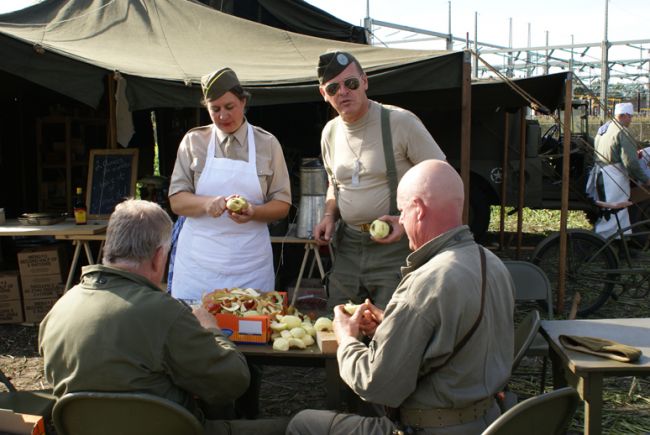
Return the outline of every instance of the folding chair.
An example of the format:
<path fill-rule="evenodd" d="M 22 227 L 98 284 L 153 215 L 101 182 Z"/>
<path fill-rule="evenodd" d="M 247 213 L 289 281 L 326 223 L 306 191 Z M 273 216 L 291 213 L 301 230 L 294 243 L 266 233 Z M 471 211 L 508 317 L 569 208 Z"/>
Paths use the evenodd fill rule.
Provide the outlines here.
<path fill-rule="evenodd" d="M 204 433 L 202 425 L 193 414 L 179 404 L 160 397 L 144 393 L 128 392 L 77 392 L 66 394 L 60 398 L 54 406 L 53 415 L 53 421 L 58 435 L 83 435 L 91 433 L 95 435 L 140 435 L 145 434 L 168 435 L 200 435 Z"/>
<path fill-rule="evenodd" d="M 517 404 L 498 418 L 484 431 L 481 435 L 557 435 L 566 433 L 568 427 L 579 402 L 579 395 L 573 388 L 568 387 L 532 397 Z"/>
<path fill-rule="evenodd" d="M 49 419 L 51 415 L 52 409 L 57 398 L 51 394 L 51 390 L 23 391 L 18 391 L 4 373 L 0 370 L 0 381 L 5 385 L 8 390 L 7 392 L 0 392 L 0 409 L 7 409 L 17 413 L 39 415 Z"/>
<path fill-rule="evenodd" d="M 511 274 L 515 287 L 515 302 L 533 301 L 544 307 L 549 320 L 553 318 L 552 289 L 548 278 L 543 270 L 536 265 L 525 261 L 505 260 L 503 262 Z M 540 393 L 544 393 L 545 383 L 545 378 L 548 362 L 549 349 L 548 344 L 544 338 L 538 332 L 525 353 L 526 356 L 542 357 L 542 372 L 540 376 Z"/>
<path fill-rule="evenodd" d="M 514 343 L 514 355 L 512 367 L 512 372 L 514 373 L 539 331 L 540 321 L 539 311 L 533 309 L 518 326 L 515 332 Z M 516 394 L 510 390 L 507 384 L 499 394 L 501 411 L 504 412 L 516 405 L 518 399 Z"/>

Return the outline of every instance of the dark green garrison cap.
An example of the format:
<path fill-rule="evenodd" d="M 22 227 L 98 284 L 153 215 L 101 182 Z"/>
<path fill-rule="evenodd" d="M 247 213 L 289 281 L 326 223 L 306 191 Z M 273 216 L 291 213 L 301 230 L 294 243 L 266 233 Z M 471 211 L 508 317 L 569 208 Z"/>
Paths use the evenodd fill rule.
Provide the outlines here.
<path fill-rule="evenodd" d="M 354 56 L 349 53 L 341 51 L 336 51 L 332 52 L 328 52 L 320 55 L 317 70 L 318 79 L 321 84 L 325 83 L 335 77 L 339 74 L 352 63 L 356 63 L 360 68 L 360 65 Z"/>
<path fill-rule="evenodd" d="M 202 89 L 205 99 L 210 100 L 217 99 L 236 86 L 241 86 L 237 76 L 233 70 L 226 67 L 208 74 L 202 77 L 201 82 Z"/>

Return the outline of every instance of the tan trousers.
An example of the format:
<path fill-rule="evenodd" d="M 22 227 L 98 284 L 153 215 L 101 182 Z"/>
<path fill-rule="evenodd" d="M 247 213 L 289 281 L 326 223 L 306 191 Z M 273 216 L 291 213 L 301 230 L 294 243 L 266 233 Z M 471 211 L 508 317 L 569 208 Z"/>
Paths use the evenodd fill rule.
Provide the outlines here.
<path fill-rule="evenodd" d="M 363 417 L 358 415 L 337 413 L 332 411 L 316 410 L 305 410 L 298 413 L 290 422 L 287 428 L 287 435 L 350 435 L 354 434 L 365 435 L 390 435 L 395 428 L 392 422 L 386 417 Z M 495 403 L 483 417 L 472 422 L 440 428 L 428 428 L 417 430 L 416 434 L 433 435 L 467 435 L 480 434 L 495 420 L 500 416 L 499 406 Z"/>

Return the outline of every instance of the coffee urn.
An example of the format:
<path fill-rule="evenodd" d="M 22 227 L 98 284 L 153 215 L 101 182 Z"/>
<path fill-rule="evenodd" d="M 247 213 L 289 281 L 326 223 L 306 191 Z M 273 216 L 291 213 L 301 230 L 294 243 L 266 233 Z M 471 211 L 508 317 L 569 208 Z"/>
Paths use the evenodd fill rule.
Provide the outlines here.
<path fill-rule="evenodd" d="M 318 158 L 303 158 L 301 161 L 300 174 L 300 190 L 301 194 L 300 198 L 298 214 L 298 220 L 296 234 L 298 238 L 312 238 L 313 227 L 322 219 L 325 207 L 325 199 L 328 185 L 326 172 L 322 164 Z"/>

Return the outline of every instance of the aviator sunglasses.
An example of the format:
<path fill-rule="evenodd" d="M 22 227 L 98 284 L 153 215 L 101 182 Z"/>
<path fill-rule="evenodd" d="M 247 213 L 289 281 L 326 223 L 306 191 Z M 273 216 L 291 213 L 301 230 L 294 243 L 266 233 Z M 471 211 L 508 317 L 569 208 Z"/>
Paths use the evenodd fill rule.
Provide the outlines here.
<path fill-rule="evenodd" d="M 355 90 L 359 88 L 360 84 L 360 79 L 356 77 L 346 78 L 342 83 L 349 90 Z M 339 91 L 341 83 L 339 82 L 332 82 L 325 86 L 325 92 L 330 96 L 334 96 Z"/>

